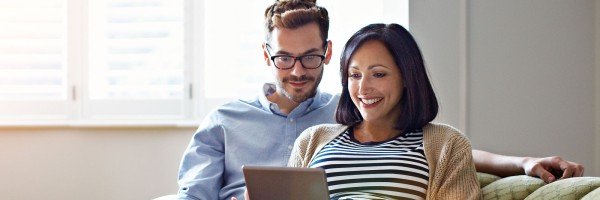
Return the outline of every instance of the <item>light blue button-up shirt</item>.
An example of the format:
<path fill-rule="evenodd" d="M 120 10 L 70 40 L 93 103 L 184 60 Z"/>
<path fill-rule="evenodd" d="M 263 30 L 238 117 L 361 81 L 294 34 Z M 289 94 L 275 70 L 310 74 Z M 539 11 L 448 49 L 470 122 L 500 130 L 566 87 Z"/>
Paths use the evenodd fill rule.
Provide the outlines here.
<path fill-rule="evenodd" d="M 273 85 L 267 84 L 265 88 L 265 93 L 252 100 L 240 100 L 228 103 L 212 111 L 204 120 L 194 135 L 182 159 L 179 174 L 179 199 L 200 199 L 204 200 L 223 199 L 230 199 L 234 196 L 238 199 L 242 199 L 245 188 L 244 179 L 241 169 L 242 165 L 286 166 L 295 140 L 305 128 L 319 124 L 335 122 L 334 115 L 339 98 L 340 97 L 325 93 L 317 92 L 315 96 L 305 101 L 291 111 L 289 115 L 282 114 L 277 105 L 268 101 L 265 95 L 273 91 Z"/>

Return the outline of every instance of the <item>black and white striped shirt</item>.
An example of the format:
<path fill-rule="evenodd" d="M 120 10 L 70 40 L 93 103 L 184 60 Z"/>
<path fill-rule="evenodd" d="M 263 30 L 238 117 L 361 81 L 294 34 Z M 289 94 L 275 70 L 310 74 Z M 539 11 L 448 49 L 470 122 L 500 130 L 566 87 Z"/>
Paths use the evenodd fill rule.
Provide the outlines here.
<path fill-rule="evenodd" d="M 353 138 L 352 127 L 326 145 L 314 158 L 308 166 L 314 168 L 322 168 L 326 171 L 329 190 L 331 199 L 425 199 L 428 182 L 428 167 L 423 148 L 423 132 L 419 131 L 402 135 L 389 141 L 362 143 Z"/>

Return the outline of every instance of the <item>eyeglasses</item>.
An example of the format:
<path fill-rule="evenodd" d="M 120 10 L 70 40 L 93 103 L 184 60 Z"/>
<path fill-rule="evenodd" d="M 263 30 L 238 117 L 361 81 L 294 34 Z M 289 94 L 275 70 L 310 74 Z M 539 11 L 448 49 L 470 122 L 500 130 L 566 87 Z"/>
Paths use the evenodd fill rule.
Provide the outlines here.
<path fill-rule="evenodd" d="M 293 68 L 297 60 L 300 60 L 301 66 L 307 69 L 314 69 L 318 68 L 322 65 L 325 58 L 325 56 L 323 55 L 309 55 L 297 56 L 281 55 L 277 55 L 275 56 L 270 56 L 270 58 L 274 64 L 276 68 L 280 69 L 285 70 Z M 267 44 L 266 44 L 268 48 L 267 49 L 268 54 L 271 55 L 268 49 L 271 47 Z"/>

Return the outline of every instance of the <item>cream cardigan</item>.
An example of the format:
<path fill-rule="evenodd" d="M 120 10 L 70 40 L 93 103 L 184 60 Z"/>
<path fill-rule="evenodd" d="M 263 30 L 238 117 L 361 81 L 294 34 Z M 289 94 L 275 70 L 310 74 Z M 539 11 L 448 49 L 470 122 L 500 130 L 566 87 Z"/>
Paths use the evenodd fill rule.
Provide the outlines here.
<path fill-rule="evenodd" d="M 427 199 L 451 199 L 461 200 L 482 198 L 480 188 L 476 176 L 476 172 L 474 163 L 472 159 L 472 152 L 469 140 L 456 129 L 448 125 L 430 123 L 423 127 L 425 156 L 427 160 L 429 169 L 429 180 L 427 192 Z M 306 129 L 296 140 L 288 165 L 292 167 L 307 167 L 316 154 L 327 144 L 346 130 L 348 126 L 336 124 L 323 124 Z"/>

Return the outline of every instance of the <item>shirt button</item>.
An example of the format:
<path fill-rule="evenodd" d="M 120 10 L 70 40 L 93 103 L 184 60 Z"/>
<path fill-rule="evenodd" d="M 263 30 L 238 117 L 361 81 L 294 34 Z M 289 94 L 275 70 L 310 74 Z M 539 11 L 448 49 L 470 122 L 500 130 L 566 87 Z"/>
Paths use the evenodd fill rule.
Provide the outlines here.
<path fill-rule="evenodd" d="M 292 150 L 293 146 L 291 145 L 289 145 L 288 148 L 290 150 Z"/>
<path fill-rule="evenodd" d="M 295 120 L 292 118 L 290 118 L 290 122 L 293 122 Z"/>

